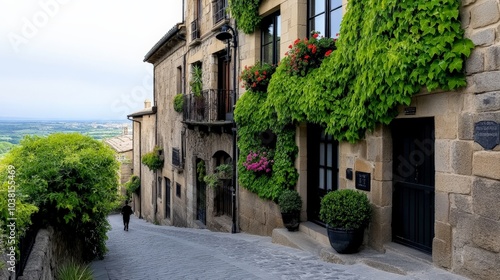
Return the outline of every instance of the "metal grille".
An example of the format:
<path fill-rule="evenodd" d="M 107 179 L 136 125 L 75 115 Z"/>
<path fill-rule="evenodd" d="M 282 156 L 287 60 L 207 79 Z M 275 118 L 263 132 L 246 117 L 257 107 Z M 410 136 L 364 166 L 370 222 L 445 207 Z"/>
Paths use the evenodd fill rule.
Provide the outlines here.
<path fill-rule="evenodd" d="M 191 23 L 191 39 L 194 40 L 200 38 L 200 34 L 199 27 L 198 19 L 196 19 L 192 22 Z"/>
<path fill-rule="evenodd" d="M 211 89 L 211 90 L 203 90 L 201 96 L 196 97 L 192 94 L 188 94 L 184 96 L 185 100 L 184 104 L 185 108 L 184 113 L 184 120 L 187 121 L 208 122 L 223 121 L 231 121 L 233 112 L 232 101 L 232 90 L 227 90 Z"/>
<path fill-rule="evenodd" d="M 227 0 L 218 0 L 214 2 L 213 3 L 213 21 L 214 25 L 225 19 L 226 17 Z"/>
<path fill-rule="evenodd" d="M 172 148 L 172 165 L 180 167 L 181 165 L 180 152 L 178 148 Z"/>

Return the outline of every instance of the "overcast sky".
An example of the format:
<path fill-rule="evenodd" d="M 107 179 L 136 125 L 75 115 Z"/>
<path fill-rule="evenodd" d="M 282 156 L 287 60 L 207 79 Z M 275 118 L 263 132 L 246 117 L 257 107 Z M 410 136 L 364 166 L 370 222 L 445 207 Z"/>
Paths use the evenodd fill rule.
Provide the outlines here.
<path fill-rule="evenodd" d="M 166 32 L 182 19 L 182 0 L 17 0 L 0 0 L 0 120 L 9 118 L 90 120 L 126 119 L 126 115 L 142 109 L 146 98 L 152 99 L 152 65 L 143 62 L 144 56 Z"/>

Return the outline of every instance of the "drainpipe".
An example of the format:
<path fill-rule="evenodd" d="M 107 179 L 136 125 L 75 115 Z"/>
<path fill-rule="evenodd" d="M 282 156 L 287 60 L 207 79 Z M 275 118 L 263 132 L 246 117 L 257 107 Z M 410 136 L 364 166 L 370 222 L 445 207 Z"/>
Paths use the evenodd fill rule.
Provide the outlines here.
<path fill-rule="evenodd" d="M 139 121 L 134 120 L 133 118 L 127 117 L 127 119 L 133 122 L 135 122 L 139 124 L 139 177 L 142 178 L 142 168 L 140 160 L 142 156 L 141 139 L 141 130 L 142 130 L 141 126 L 141 122 Z M 142 191 L 143 187 L 142 185 L 140 189 L 139 200 L 139 218 L 142 219 Z M 134 153 L 135 155 L 135 149 L 133 149 L 133 159 L 135 159 Z M 134 133 L 132 134 L 133 138 L 133 143 L 134 141 Z"/>

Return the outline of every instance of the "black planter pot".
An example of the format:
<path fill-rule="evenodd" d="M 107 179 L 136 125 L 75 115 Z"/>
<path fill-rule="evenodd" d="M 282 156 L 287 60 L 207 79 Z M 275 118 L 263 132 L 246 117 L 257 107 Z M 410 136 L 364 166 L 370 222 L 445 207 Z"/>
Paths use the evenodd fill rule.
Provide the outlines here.
<path fill-rule="evenodd" d="M 356 229 L 344 229 L 334 228 L 327 226 L 327 231 L 331 247 L 336 251 L 341 254 L 347 254 L 359 252 L 358 251 L 363 241 L 364 233 L 364 228 Z"/>
<path fill-rule="evenodd" d="M 289 230 L 287 231 L 294 231 L 298 230 L 300 221 L 300 211 L 296 211 L 298 212 L 286 213 L 281 213 L 284 226 Z"/>

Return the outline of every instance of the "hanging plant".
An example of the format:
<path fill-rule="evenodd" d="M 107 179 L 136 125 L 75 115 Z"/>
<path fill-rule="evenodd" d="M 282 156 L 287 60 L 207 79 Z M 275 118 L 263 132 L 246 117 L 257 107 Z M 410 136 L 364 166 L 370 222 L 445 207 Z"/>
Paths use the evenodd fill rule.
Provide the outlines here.
<path fill-rule="evenodd" d="M 163 154 L 162 156 L 163 149 L 157 146 L 155 146 L 154 150 L 150 152 L 143 155 L 142 158 L 141 162 L 149 168 L 153 172 L 162 168 L 164 163 Z"/>
<path fill-rule="evenodd" d="M 254 65 L 249 67 L 246 65 L 240 76 L 240 81 L 244 82 L 242 87 L 249 91 L 256 92 L 266 92 L 270 80 L 272 75 L 276 71 L 276 66 L 271 64 L 258 62 Z"/>
<path fill-rule="evenodd" d="M 228 164 L 221 164 L 215 168 L 215 172 L 211 174 L 206 175 L 203 177 L 203 181 L 207 184 L 206 185 L 213 188 L 218 187 L 222 185 L 222 180 L 226 180 L 231 178 L 232 174 L 232 165 Z"/>

